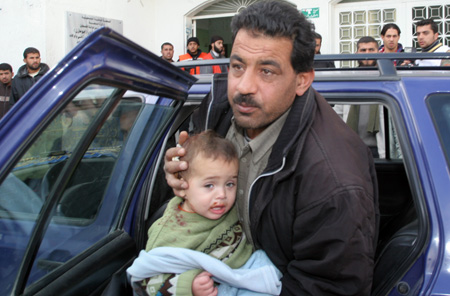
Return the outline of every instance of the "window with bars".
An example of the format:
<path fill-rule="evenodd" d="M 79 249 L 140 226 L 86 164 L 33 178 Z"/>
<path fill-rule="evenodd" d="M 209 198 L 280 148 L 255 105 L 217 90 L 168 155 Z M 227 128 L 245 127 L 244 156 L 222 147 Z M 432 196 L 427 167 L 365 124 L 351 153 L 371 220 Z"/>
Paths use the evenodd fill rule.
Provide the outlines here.
<path fill-rule="evenodd" d="M 450 5 L 431 5 L 429 6 L 418 6 L 412 8 L 413 34 L 413 46 L 419 49 L 421 48 L 418 44 L 416 34 L 416 29 L 415 22 L 426 19 L 433 19 L 438 26 L 439 40 L 445 45 L 450 45 Z"/>
<path fill-rule="evenodd" d="M 395 8 L 388 8 L 384 9 L 375 9 L 351 11 L 344 11 L 339 13 L 339 53 L 356 53 L 356 42 L 362 37 L 367 36 L 371 36 L 377 40 L 381 45 L 380 38 L 381 30 L 384 24 L 397 22 L 397 12 Z M 355 66 L 355 62 L 347 61 L 341 62 L 341 67 L 348 67 Z"/>

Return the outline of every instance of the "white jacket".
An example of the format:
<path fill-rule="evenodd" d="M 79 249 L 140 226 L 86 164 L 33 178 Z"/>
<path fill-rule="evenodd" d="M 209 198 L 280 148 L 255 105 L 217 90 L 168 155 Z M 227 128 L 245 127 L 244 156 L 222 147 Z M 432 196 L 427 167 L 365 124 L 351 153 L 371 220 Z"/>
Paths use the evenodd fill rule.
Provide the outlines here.
<path fill-rule="evenodd" d="M 443 60 L 437 59 L 433 60 L 427 59 L 423 59 L 425 60 L 416 60 L 415 64 L 418 66 L 440 66 L 442 61 Z M 450 48 L 447 46 L 443 45 L 434 51 L 436 53 L 441 53 L 450 51 Z"/>

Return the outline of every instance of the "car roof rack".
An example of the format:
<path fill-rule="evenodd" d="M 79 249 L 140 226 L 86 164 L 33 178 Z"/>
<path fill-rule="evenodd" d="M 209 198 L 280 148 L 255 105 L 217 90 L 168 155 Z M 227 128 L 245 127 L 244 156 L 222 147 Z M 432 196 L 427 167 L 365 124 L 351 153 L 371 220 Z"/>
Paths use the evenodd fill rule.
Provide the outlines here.
<path fill-rule="evenodd" d="M 446 66 L 442 67 L 433 67 L 429 66 L 425 67 L 413 66 L 395 66 L 392 61 L 397 60 L 407 60 L 414 61 L 420 59 L 450 59 L 450 52 L 436 53 L 383 53 L 361 54 L 325 54 L 315 55 L 314 61 L 349 61 L 372 60 L 377 60 L 377 67 L 364 67 L 356 68 L 352 67 L 338 68 L 318 68 L 314 71 L 357 71 L 378 70 L 380 76 L 385 78 L 397 76 L 397 70 L 434 70 L 439 69 L 446 70 L 450 70 L 450 67 Z M 217 65 L 228 65 L 230 60 L 228 57 L 223 59 L 201 60 L 195 60 L 176 62 L 173 64 L 178 67 L 185 67 Z"/>

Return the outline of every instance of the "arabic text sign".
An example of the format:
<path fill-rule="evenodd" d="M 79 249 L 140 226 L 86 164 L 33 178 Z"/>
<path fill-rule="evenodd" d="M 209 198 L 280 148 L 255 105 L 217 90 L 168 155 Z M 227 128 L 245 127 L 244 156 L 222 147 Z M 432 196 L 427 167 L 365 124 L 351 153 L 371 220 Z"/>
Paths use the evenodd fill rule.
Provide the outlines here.
<path fill-rule="evenodd" d="M 94 16 L 82 14 L 71 12 L 67 12 L 67 23 L 66 48 L 66 52 L 68 52 L 72 49 L 87 36 L 91 33 L 99 28 L 104 27 L 108 27 L 112 29 L 121 34 L 123 34 L 123 21 L 111 19 L 98 16 Z"/>

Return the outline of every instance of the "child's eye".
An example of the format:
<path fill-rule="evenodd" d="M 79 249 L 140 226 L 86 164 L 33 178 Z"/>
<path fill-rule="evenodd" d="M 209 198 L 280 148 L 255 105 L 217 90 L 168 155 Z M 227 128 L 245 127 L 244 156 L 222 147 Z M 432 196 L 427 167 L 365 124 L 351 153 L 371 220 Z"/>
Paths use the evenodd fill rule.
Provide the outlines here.
<path fill-rule="evenodd" d="M 212 188 L 213 186 L 213 184 L 205 184 L 204 187 L 207 188 Z"/>
<path fill-rule="evenodd" d="M 225 185 L 228 187 L 234 187 L 235 185 L 235 183 L 234 182 L 230 182 Z"/>

